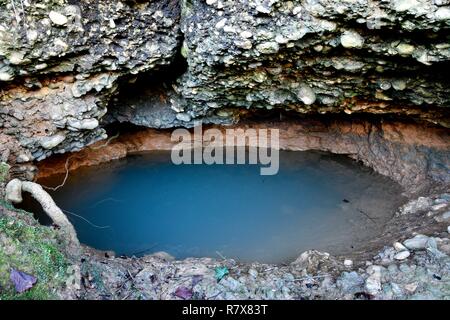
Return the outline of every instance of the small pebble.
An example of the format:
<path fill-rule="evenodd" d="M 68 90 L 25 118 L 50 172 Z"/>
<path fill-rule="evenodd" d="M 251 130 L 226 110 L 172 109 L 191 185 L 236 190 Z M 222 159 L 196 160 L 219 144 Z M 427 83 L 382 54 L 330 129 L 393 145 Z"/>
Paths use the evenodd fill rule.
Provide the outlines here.
<path fill-rule="evenodd" d="M 395 255 L 394 254 L 394 259 L 397 260 L 402 260 L 406 259 L 410 256 L 410 252 L 408 251 L 402 251 L 400 252 Z"/>
<path fill-rule="evenodd" d="M 55 25 L 62 26 L 66 25 L 68 21 L 67 17 L 60 13 L 55 11 L 51 11 L 49 14 L 49 17 L 50 19 Z"/>
<path fill-rule="evenodd" d="M 353 265 L 353 261 L 349 259 L 345 259 L 344 262 L 344 266 L 349 267 L 351 267 Z"/>
<path fill-rule="evenodd" d="M 399 242 L 395 242 L 394 245 L 393 244 L 395 250 L 399 252 L 407 250 L 407 249 L 404 245 Z"/>

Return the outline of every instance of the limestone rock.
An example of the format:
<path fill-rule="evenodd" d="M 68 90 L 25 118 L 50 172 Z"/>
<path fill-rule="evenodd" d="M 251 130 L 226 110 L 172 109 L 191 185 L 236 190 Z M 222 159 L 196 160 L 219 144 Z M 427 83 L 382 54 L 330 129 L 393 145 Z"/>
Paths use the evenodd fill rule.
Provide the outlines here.
<path fill-rule="evenodd" d="M 340 40 L 341 43 L 343 47 L 348 48 L 362 48 L 363 44 L 364 44 L 364 40 L 357 32 L 351 31 L 346 31 L 341 35 Z"/>
<path fill-rule="evenodd" d="M 426 248 L 429 237 L 424 235 L 416 235 L 415 237 L 405 240 L 403 243 L 404 246 L 411 250 L 422 250 Z"/>
<path fill-rule="evenodd" d="M 68 18 L 64 15 L 56 11 L 50 11 L 49 16 L 50 20 L 56 25 L 60 26 L 64 26 L 67 24 L 68 20 Z"/>
<path fill-rule="evenodd" d="M 45 149 L 51 149 L 55 147 L 65 140 L 66 136 L 62 133 L 59 133 L 52 136 L 42 138 L 41 141 L 41 146 Z"/>
<path fill-rule="evenodd" d="M 394 257 L 395 260 L 404 260 L 408 258 L 410 256 L 410 252 L 406 250 L 407 251 L 401 251 L 397 253 Z"/>

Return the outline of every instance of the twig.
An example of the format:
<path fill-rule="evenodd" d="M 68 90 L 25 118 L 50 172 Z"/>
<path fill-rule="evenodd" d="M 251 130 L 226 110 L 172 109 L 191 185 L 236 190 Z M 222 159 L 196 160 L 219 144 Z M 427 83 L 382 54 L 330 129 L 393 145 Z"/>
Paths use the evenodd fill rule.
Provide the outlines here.
<path fill-rule="evenodd" d="M 222 255 L 219 251 L 215 251 L 218 256 L 220 257 L 224 260 L 226 260 L 226 257 Z"/>
<path fill-rule="evenodd" d="M 16 10 L 15 1 L 13 0 L 11 0 L 12 10 L 13 8 L 13 13 L 14 13 L 17 24 L 20 25 L 20 20 L 21 20 L 20 16 L 17 12 Z"/>
<path fill-rule="evenodd" d="M 121 289 L 122 291 L 122 289 L 127 282 L 131 280 L 133 282 L 134 282 L 134 278 L 131 274 L 129 270 L 127 269 L 128 276 L 116 290 L 115 293 L 117 294 Z"/>
<path fill-rule="evenodd" d="M 103 144 L 102 145 L 89 147 L 91 150 L 97 150 L 101 148 L 106 147 L 112 140 L 117 138 L 118 136 L 119 138 L 120 133 L 119 131 L 116 135 L 112 136 Z"/>
<path fill-rule="evenodd" d="M 23 0 L 20 0 L 21 8 L 22 9 L 23 21 L 24 28 L 27 28 L 27 23 L 26 14 L 23 2 Z"/>
<path fill-rule="evenodd" d="M 133 293 L 129 292 L 126 296 L 121 299 L 124 300 L 125 300 Z"/>
<path fill-rule="evenodd" d="M 140 251 L 132 253 L 131 256 L 135 256 L 140 255 L 149 251 L 158 245 L 159 244 L 158 242 L 153 244 L 150 247 Z"/>
<path fill-rule="evenodd" d="M 222 291 L 221 291 L 215 295 L 208 297 L 205 298 L 205 300 L 208 300 L 213 299 L 217 297 L 221 294 L 222 294 Z"/>
<path fill-rule="evenodd" d="M 69 174 L 69 163 L 70 159 L 76 156 L 77 155 L 71 155 L 66 159 L 65 166 L 65 176 L 61 184 L 58 185 L 54 187 L 42 186 L 46 189 L 50 190 L 55 191 L 64 186 L 68 178 Z"/>
<path fill-rule="evenodd" d="M 371 217 L 366 213 L 362 210 L 358 208 L 358 211 L 364 215 L 371 221 L 374 223 L 376 223 L 375 219 Z"/>
<path fill-rule="evenodd" d="M 91 225 L 92 226 L 96 228 L 103 229 L 110 228 L 110 226 L 100 226 L 96 225 L 88 220 L 88 219 L 85 218 L 72 212 L 62 209 L 63 212 L 70 214 L 79 218 L 85 221 Z"/>
<path fill-rule="evenodd" d="M 116 199 L 109 197 L 111 198 L 107 198 L 99 201 L 90 206 L 90 208 L 93 208 L 104 202 L 108 201 L 119 202 L 123 202 L 123 200 L 120 200 Z"/>
<path fill-rule="evenodd" d="M 329 275 L 320 275 L 316 276 L 309 276 L 300 278 L 296 278 L 292 280 L 294 281 L 302 281 L 312 279 L 318 279 L 328 277 L 332 277 Z"/>

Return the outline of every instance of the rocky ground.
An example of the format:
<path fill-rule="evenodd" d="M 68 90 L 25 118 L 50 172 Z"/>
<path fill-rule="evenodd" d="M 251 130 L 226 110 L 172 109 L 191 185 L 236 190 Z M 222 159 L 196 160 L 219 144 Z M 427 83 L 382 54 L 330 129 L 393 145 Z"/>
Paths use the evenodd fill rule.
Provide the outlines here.
<path fill-rule="evenodd" d="M 247 299 L 450 299 L 450 193 L 437 196 L 417 199 L 409 202 L 399 209 L 391 223 L 404 225 L 405 218 L 415 220 L 416 224 L 409 222 L 410 227 L 402 233 L 391 234 L 385 239 L 393 240 L 384 246 L 371 247 L 372 255 L 357 253 L 352 257 L 335 257 L 323 252 L 313 250 L 304 252 L 292 264 L 274 265 L 255 263 L 240 263 L 231 259 L 197 258 L 178 260 L 163 252 L 139 258 L 131 257 L 115 257 L 113 252 L 101 252 L 88 248 L 83 248 L 83 253 L 69 264 L 69 271 L 63 273 L 65 282 L 56 282 L 55 297 L 86 299 Z M 38 272 L 25 262 L 13 266 L 31 272 Z M 3 279 L 1 290 L 4 298 L 12 297 L 3 293 L 11 285 Z M 56 271 L 53 277 L 48 277 L 53 284 L 58 278 Z M 27 294 L 34 298 L 34 287 Z M 17 254 L 12 248 L 10 254 Z"/>

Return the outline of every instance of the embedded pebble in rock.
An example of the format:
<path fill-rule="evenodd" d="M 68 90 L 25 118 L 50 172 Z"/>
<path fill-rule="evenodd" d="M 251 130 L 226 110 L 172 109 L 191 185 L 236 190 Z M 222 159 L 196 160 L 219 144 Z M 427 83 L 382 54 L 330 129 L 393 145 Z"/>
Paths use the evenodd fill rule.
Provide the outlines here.
<path fill-rule="evenodd" d="M 11 81 L 13 79 L 13 75 L 10 74 L 6 72 L 0 72 L 0 81 Z"/>
<path fill-rule="evenodd" d="M 180 113 L 176 115 L 176 118 L 181 121 L 188 122 L 192 119 L 191 118 L 188 114 L 182 113 Z"/>
<path fill-rule="evenodd" d="M 250 38 L 252 37 L 252 33 L 248 31 L 244 31 L 240 33 L 240 36 L 243 38 L 248 39 L 246 38 Z"/>
<path fill-rule="evenodd" d="M 265 43 L 258 44 L 256 47 L 256 48 L 260 53 L 265 54 L 273 54 L 279 51 L 279 47 L 278 43 L 274 42 L 263 42 Z"/>
<path fill-rule="evenodd" d="M 58 134 L 51 136 L 42 138 L 41 141 L 41 146 L 46 149 L 51 149 L 55 147 L 64 141 L 66 137 L 63 133 L 58 133 Z"/>
<path fill-rule="evenodd" d="M 450 20 L 450 7 L 441 7 L 435 12 L 435 16 L 437 20 Z"/>
<path fill-rule="evenodd" d="M 414 51 L 414 46 L 406 43 L 400 43 L 396 48 L 399 54 L 402 55 L 406 56 L 411 55 Z"/>
<path fill-rule="evenodd" d="M 222 29 L 225 25 L 227 21 L 227 18 L 224 18 L 222 19 L 218 22 L 216 23 L 215 28 L 218 29 Z"/>
<path fill-rule="evenodd" d="M 402 91 L 406 89 L 407 85 L 407 82 L 403 80 L 401 80 L 395 79 L 397 80 L 393 80 L 392 83 L 393 88 L 398 91 Z"/>
<path fill-rule="evenodd" d="M 81 130 L 92 130 L 98 127 L 99 123 L 97 119 L 85 119 L 81 120 L 73 119 L 69 119 L 68 122 L 68 126 L 74 128 L 72 129 Z"/>
<path fill-rule="evenodd" d="M 34 42 L 35 41 L 38 39 L 39 33 L 35 30 L 27 30 L 27 38 L 30 42 Z"/>
<path fill-rule="evenodd" d="M 50 19 L 55 25 L 62 26 L 66 25 L 68 22 L 68 18 L 64 15 L 60 13 L 55 11 L 52 11 L 49 13 L 49 17 Z"/>
<path fill-rule="evenodd" d="M 297 97 L 306 105 L 310 105 L 314 103 L 316 100 L 316 96 L 314 92 L 309 85 L 305 84 L 306 83 L 301 83 L 296 93 Z"/>
<path fill-rule="evenodd" d="M 249 269 L 249 275 L 253 277 L 253 278 L 257 278 L 258 277 L 258 273 L 257 270 L 253 269 Z"/>
<path fill-rule="evenodd" d="M 426 248 L 427 243 L 429 239 L 429 237 L 424 235 L 416 235 L 416 236 L 410 239 L 405 240 L 403 243 L 404 246 L 411 250 L 422 250 Z"/>
<path fill-rule="evenodd" d="M 415 8 L 419 6 L 420 4 L 418 0 L 393 0 L 392 3 L 394 10 L 398 11 L 399 12 L 407 11 Z"/>
<path fill-rule="evenodd" d="M 362 48 L 363 44 L 364 44 L 364 40 L 357 32 L 353 31 L 346 31 L 340 36 L 340 41 L 343 47 L 348 48 Z"/>
<path fill-rule="evenodd" d="M 24 163 L 32 160 L 29 156 L 24 154 L 19 154 L 21 155 L 18 155 L 16 160 L 18 164 L 19 163 Z"/>
<path fill-rule="evenodd" d="M 385 90 L 383 91 L 389 90 L 392 86 L 390 82 L 386 81 L 382 81 L 379 86 L 380 86 L 380 89 Z"/>
<path fill-rule="evenodd" d="M 19 65 L 24 62 L 24 52 L 12 52 L 9 58 L 10 63 L 15 65 Z"/>
<path fill-rule="evenodd" d="M 238 40 L 234 42 L 235 45 L 240 48 L 247 50 L 251 49 L 253 46 L 251 41 L 249 40 L 247 40 L 239 41 Z"/>

